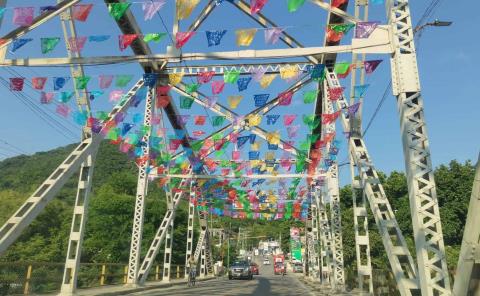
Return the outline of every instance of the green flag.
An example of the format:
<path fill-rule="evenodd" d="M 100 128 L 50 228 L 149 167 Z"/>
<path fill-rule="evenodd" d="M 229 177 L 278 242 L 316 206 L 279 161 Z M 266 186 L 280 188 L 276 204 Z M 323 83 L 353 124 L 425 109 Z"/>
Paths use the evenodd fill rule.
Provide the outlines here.
<path fill-rule="evenodd" d="M 300 7 L 304 4 L 305 0 L 288 0 L 288 11 L 291 12 L 295 12 Z"/>
<path fill-rule="evenodd" d="M 312 90 L 305 93 L 304 94 L 304 102 L 305 104 L 309 104 L 315 102 L 316 99 L 318 94 L 318 90 Z"/>
<path fill-rule="evenodd" d="M 181 96 L 183 97 L 180 97 L 180 108 L 183 109 L 191 109 L 192 105 L 194 101 L 194 99 L 190 97 L 185 96 Z"/>
<path fill-rule="evenodd" d="M 79 76 L 75 77 L 75 83 L 76 89 L 80 90 L 85 89 L 91 77 L 89 76 Z"/>
<path fill-rule="evenodd" d="M 214 127 L 219 126 L 221 126 L 223 124 L 225 120 L 225 116 L 213 116 L 212 119 L 212 124 Z"/>
<path fill-rule="evenodd" d="M 198 152 L 202 147 L 203 145 L 203 141 L 201 140 L 196 140 L 198 141 L 193 141 L 191 145 L 191 147 L 194 152 Z"/>
<path fill-rule="evenodd" d="M 239 77 L 240 73 L 240 71 L 236 70 L 232 70 L 230 71 L 226 71 L 224 74 L 224 82 L 227 83 L 232 83 L 230 84 L 236 83 Z"/>
<path fill-rule="evenodd" d="M 134 75 L 116 75 L 116 79 L 115 84 L 116 87 L 124 87 L 132 80 L 133 76 Z"/>
<path fill-rule="evenodd" d="M 186 92 L 189 94 L 191 94 L 197 91 L 200 86 L 200 84 L 198 83 L 194 83 L 186 85 Z"/>
<path fill-rule="evenodd" d="M 168 33 L 147 33 L 149 34 L 145 34 L 143 38 L 144 42 L 149 43 L 147 42 L 152 42 L 152 41 L 156 43 L 160 42 L 167 34 Z"/>
<path fill-rule="evenodd" d="M 337 74 L 343 75 L 348 72 L 350 67 L 350 63 L 346 62 L 342 62 L 340 63 L 336 63 L 334 67 L 334 72 Z"/>
<path fill-rule="evenodd" d="M 56 46 L 59 43 L 60 39 L 59 37 L 50 37 L 46 38 L 41 38 L 41 48 L 42 54 L 45 54 L 53 50 Z"/>
<path fill-rule="evenodd" d="M 116 20 L 120 20 L 128 8 L 130 7 L 131 3 L 127 2 L 123 2 L 119 3 L 115 3 L 109 4 L 108 8 L 109 10 L 110 15 Z"/>
<path fill-rule="evenodd" d="M 332 24 L 328 25 L 328 27 L 329 29 L 334 31 L 337 33 L 342 33 L 346 34 L 356 25 L 352 24 Z"/>
<path fill-rule="evenodd" d="M 315 115 L 304 115 L 303 117 L 303 121 L 311 130 L 317 127 L 320 123 L 320 118 Z"/>

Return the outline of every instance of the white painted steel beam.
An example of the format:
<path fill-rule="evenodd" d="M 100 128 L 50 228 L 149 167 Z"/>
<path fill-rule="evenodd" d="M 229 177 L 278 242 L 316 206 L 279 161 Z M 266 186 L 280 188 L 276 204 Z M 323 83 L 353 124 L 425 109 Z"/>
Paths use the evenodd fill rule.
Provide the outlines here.
<path fill-rule="evenodd" d="M 260 50 L 246 50 L 219 52 L 197 53 L 182 53 L 181 55 L 171 54 L 157 54 L 126 56 L 109 56 L 87 57 L 81 57 L 39 58 L 26 58 L 6 59 L 0 62 L 0 66 L 27 66 L 32 67 L 43 66 L 80 65 L 99 65 L 135 62 L 144 63 L 160 62 L 177 63 L 184 61 L 223 60 L 256 59 L 278 59 L 293 58 L 340 53 L 362 53 L 367 52 L 373 54 L 385 54 L 393 52 L 389 41 L 388 31 L 384 34 L 380 36 L 372 34 L 380 39 L 373 41 L 367 39 L 359 41 L 357 45 L 344 45 L 321 47 L 295 48 Z"/>

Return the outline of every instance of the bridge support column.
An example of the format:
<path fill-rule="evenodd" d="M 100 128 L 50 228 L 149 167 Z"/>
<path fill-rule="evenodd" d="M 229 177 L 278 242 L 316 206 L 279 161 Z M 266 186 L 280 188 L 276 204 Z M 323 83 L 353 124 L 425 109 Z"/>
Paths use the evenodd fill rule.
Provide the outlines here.
<path fill-rule="evenodd" d="M 171 277 L 171 268 L 172 252 L 174 229 L 175 212 L 174 208 L 172 190 L 168 190 L 166 195 L 167 197 L 167 207 L 173 212 L 172 217 L 166 231 L 164 251 L 164 262 L 163 267 L 162 282 L 169 282 Z"/>
<path fill-rule="evenodd" d="M 192 255 L 193 249 L 194 226 L 195 210 L 194 200 L 196 196 L 196 190 L 197 190 L 196 186 L 191 185 L 191 188 L 189 202 L 188 218 L 187 241 L 186 249 L 185 264 L 185 276 L 187 279 L 189 270 L 188 272 L 189 261 Z"/>
<path fill-rule="evenodd" d="M 391 59 L 392 91 L 397 98 L 397 103 L 399 115 L 409 194 L 410 208 L 417 257 L 418 277 L 422 295 L 426 296 L 451 294 L 450 282 L 447 265 L 438 200 L 432 166 L 422 98 L 414 40 L 414 35 L 408 0 L 386 1 L 387 9 L 387 18 L 392 31 L 394 53 Z"/>
<path fill-rule="evenodd" d="M 143 233 L 144 214 L 145 212 L 145 202 L 148 185 L 147 167 L 148 169 L 150 162 L 148 157 L 139 167 L 136 197 L 135 202 L 134 217 L 132 231 L 130 252 L 129 259 L 129 268 L 128 272 L 127 285 L 136 286 L 138 283 L 138 279 L 141 250 L 141 245 Z M 143 155 L 149 156 L 149 146 L 151 130 L 151 122 L 154 110 L 153 101 L 155 97 L 155 87 L 151 87 L 148 91 L 145 108 L 144 126 L 147 128 L 147 133 L 142 138 L 142 142 L 146 144 L 142 147 Z"/>

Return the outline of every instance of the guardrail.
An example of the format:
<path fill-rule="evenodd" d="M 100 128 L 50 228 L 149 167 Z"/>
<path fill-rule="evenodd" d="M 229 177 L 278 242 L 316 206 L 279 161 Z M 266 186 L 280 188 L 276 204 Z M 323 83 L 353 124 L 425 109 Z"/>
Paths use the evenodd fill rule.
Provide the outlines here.
<path fill-rule="evenodd" d="M 0 262 L 0 295 L 18 295 L 43 294 L 56 292 L 60 290 L 64 267 L 64 263 L 26 262 Z M 107 285 L 125 284 L 127 279 L 127 264 L 123 263 L 81 263 L 78 278 L 78 289 L 89 288 Z M 183 278 L 185 273 L 184 265 L 172 265 L 171 272 L 171 279 Z M 156 265 L 153 272 L 148 277 L 147 281 L 157 281 L 162 279 L 163 273 L 163 269 L 161 265 Z"/>

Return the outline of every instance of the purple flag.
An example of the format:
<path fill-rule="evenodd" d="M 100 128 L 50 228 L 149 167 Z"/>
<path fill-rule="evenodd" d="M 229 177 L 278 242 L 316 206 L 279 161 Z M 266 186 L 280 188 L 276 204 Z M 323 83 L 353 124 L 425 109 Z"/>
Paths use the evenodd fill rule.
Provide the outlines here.
<path fill-rule="evenodd" d="M 158 11 L 165 5 L 166 1 L 164 0 L 159 0 L 151 2 L 146 2 L 142 4 L 142 8 L 144 13 L 144 20 L 151 20 Z"/>
<path fill-rule="evenodd" d="M 208 107 L 212 107 L 216 105 L 218 98 L 217 96 L 208 96 L 210 97 L 206 97 L 206 102 Z"/>
<path fill-rule="evenodd" d="M 269 28 L 264 30 L 265 42 L 267 44 L 274 44 L 277 42 L 278 42 L 280 36 L 283 32 L 283 28 L 273 27 L 274 28 Z"/>
<path fill-rule="evenodd" d="M 104 89 L 109 88 L 113 80 L 113 75 L 100 75 L 99 78 L 99 85 L 101 89 Z"/>
<path fill-rule="evenodd" d="M 360 38 L 364 39 L 369 37 L 370 35 L 376 28 L 379 23 L 380 22 L 375 21 L 373 22 L 358 22 L 356 25 L 355 34 L 355 38 Z"/>
<path fill-rule="evenodd" d="M 356 103 L 348 107 L 348 114 L 351 115 L 356 115 L 354 114 L 358 111 L 360 104 L 360 102 Z"/>
<path fill-rule="evenodd" d="M 295 125 L 291 126 L 288 126 L 287 129 L 288 136 L 289 138 L 293 138 L 297 136 L 297 133 L 300 127 L 299 125 Z"/>
<path fill-rule="evenodd" d="M 266 71 L 267 70 L 262 67 L 261 66 L 257 68 L 252 70 L 252 77 L 255 81 L 260 82 Z"/>
<path fill-rule="evenodd" d="M 369 61 L 364 61 L 364 67 L 366 74 L 370 74 L 373 73 L 378 66 L 382 61 L 383 60 L 371 60 Z"/>
<path fill-rule="evenodd" d="M 190 117 L 190 115 L 177 115 L 177 120 L 182 124 L 180 125 L 185 125 L 188 121 Z"/>

